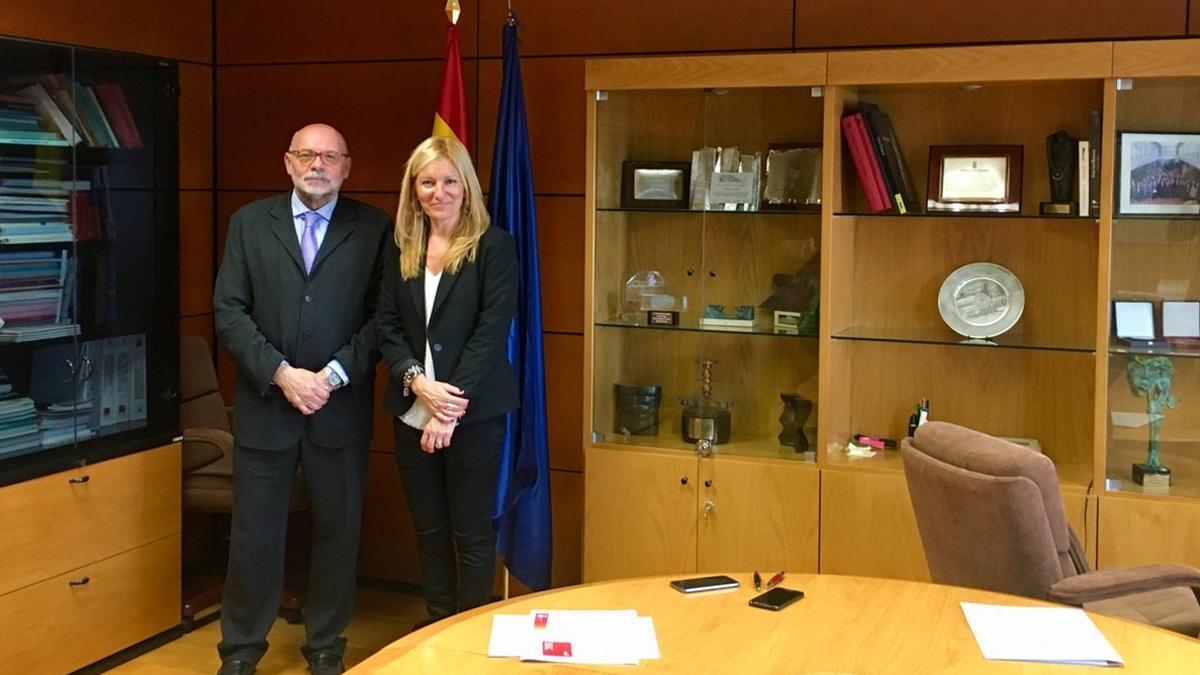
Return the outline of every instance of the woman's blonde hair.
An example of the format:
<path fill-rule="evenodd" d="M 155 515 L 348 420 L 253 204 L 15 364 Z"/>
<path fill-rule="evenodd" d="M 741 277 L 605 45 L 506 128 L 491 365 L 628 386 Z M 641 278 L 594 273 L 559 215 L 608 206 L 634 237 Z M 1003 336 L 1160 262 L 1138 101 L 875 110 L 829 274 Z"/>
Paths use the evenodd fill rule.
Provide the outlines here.
<path fill-rule="evenodd" d="M 482 192 L 468 152 L 460 142 L 451 137 L 429 137 L 415 148 L 406 165 L 395 223 L 395 242 L 400 250 L 399 269 L 403 279 L 411 279 L 421 274 L 426 250 L 429 221 L 417 197 L 415 181 L 419 172 L 436 159 L 443 158 L 449 161 L 461 176 L 465 190 L 459 222 L 452 235 L 450 245 L 443 259 L 444 268 L 457 275 L 465 259 L 474 262 L 480 238 L 491 222 L 482 197 Z"/>

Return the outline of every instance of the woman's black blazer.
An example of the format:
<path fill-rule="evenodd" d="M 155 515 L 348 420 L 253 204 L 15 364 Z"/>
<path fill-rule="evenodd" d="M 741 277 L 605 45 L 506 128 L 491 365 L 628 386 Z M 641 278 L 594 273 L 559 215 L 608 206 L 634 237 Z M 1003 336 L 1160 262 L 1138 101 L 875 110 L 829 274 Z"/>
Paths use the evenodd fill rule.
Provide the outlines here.
<path fill-rule="evenodd" d="M 490 225 L 481 236 L 475 261 L 465 261 L 457 274 L 445 270 L 439 284 L 428 328 L 428 339 L 433 357 L 436 379 L 460 387 L 470 402 L 463 423 L 478 421 L 516 409 L 519 405 L 518 381 L 507 357 L 507 341 L 518 298 L 519 275 L 515 241 L 508 232 Z M 379 334 L 379 348 L 390 375 L 384 402 L 385 408 L 394 417 L 404 414 L 415 401 L 415 394 L 403 395 L 403 372 L 414 364 L 423 366 L 426 337 L 424 290 L 424 272 L 410 280 L 402 280 L 399 270 L 399 250 L 393 238 L 389 238 L 376 318 Z"/>

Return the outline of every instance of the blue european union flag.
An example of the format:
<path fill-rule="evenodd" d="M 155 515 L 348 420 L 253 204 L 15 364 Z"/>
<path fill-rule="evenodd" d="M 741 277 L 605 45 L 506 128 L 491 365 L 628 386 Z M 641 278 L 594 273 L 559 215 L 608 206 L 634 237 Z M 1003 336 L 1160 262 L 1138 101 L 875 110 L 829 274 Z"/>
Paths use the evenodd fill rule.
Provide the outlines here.
<path fill-rule="evenodd" d="M 510 232 L 516 240 L 520 270 L 520 287 L 517 313 L 509 335 L 508 356 L 520 378 L 522 402 L 519 410 L 508 415 L 508 428 L 502 457 L 493 515 L 497 533 L 497 548 L 511 574 L 531 589 L 541 590 L 549 587 L 551 570 L 551 517 L 539 272 L 534 195 L 522 80 L 519 61 L 516 14 L 510 11 L 503 33 L 503 74 L 488 202 L 492 223 Z"/>

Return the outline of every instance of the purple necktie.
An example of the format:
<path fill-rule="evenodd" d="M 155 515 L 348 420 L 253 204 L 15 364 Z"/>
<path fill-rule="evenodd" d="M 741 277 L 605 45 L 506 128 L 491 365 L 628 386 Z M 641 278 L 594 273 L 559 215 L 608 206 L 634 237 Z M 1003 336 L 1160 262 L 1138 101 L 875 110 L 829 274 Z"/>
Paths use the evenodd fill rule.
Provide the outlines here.
<path fill-rule="evenodd" d="M 316 211 L 309 211 L 302 214 L 305 223 L 301 237 L 301 250 L 306 274 L 310 272 L 318 250 L 318 246 L 316 234 L 316 228 L 320 221 L 321 217 Z"/>

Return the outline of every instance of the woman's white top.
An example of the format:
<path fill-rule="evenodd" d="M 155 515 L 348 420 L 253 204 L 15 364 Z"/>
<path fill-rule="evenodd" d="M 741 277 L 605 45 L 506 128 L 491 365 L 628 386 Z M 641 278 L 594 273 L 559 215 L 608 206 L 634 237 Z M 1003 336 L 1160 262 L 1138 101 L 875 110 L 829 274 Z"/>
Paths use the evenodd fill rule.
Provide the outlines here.
<path fill-rule="evenodd" d="M 434 416 L 423 398 L 417 397 L 414 403 L 404 415 L 400 417 L 401 421 L 413 428 L 424 429 L 428 422 Z M 432 312 L 437 290 L 442 273 L 435 274 L 426 269 L 425 274 L 424 292 L 425 308 L 425 324 L 428 332 L 429 319 Z M 427 334 L 424 357 L 424 376 L 431 380 L 436 379 L 432 352 Z"/>

